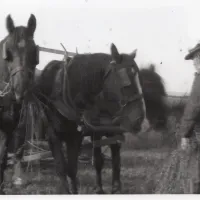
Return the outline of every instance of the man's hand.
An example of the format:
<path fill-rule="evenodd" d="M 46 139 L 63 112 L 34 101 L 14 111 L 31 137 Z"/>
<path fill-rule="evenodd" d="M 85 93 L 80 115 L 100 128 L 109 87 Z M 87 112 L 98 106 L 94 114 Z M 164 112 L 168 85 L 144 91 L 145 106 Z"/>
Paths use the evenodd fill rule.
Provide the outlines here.
<path fill-rule="evenodd" d="M 188 138 L 182 138 L 181 141 L 181 149 L 185 151 L 191 150 L 190 149 L 191 147 L 190 143 L 190 139 Z"/>

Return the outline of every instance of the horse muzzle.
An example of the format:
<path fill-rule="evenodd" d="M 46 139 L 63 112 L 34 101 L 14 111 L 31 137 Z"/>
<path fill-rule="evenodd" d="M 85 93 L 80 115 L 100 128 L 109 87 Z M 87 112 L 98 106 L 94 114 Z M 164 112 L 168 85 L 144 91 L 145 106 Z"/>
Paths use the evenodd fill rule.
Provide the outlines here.
<path fill-rule="evenodd" d="M 15 99 L 18 104 L 20 104 L 22 102 L 25 97 L 27 93 L 27 91 L 25 91 L 25 93 L 24 91 L 22 95 L 17 93 L 18 92 L 14 92 Z"/>

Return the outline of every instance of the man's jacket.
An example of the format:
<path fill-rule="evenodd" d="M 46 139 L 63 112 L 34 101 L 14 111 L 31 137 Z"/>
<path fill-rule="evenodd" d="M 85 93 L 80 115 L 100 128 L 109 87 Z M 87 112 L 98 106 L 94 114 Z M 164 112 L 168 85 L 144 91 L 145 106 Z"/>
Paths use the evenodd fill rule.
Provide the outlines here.
<path fill-rule="evenodd" d="M 183 116 L 182 117 L 178 133 L 177 135 L 181 136 L 182 137 L 188 138 L 192 136 L 194 128 L 197 122 L 200 121 L 200 73 L 195 73 L 195 79 L 194 79 L 192 88 L 190 96 L 187 102 L 185 107 Z"/>

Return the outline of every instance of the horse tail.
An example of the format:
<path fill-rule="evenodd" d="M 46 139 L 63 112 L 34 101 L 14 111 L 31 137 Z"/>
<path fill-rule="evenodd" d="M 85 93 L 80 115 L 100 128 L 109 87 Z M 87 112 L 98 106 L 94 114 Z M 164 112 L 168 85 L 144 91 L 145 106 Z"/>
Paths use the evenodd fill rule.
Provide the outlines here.
<path fill-rule="evenodd" d="M 166 128 L 168 116 L 168 107 L 166 103 L 166 97 L 167 95 L 163 79 L 162 78 L 156 71 L 155 69 L 155 65 L 151 64 L 150 64 L 148 68 L 144 68 L 140 70 L 140 75 L 142 88 L 143 90 L 144 98 L 146 106 L 147 119 L 148 119 L 151 125 L 154 129 L 159 129 Z"/>

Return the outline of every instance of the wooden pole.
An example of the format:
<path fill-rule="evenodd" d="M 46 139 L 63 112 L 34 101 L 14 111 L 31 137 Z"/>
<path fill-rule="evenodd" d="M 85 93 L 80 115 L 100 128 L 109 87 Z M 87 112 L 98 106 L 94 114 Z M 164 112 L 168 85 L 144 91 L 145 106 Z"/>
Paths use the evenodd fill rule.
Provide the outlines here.
<path fill-rule="evenodd" d="M 39 47 L 39 50 L 45 52 L 56 54 L 63 55 L 67 54 L 66 53 L 65 51 L 53 49 L 44 47 Z M 77 53 L 69 52 L 68 51 L 68 55 L 71 57 L 75 56 L 76 54 Z"/>

